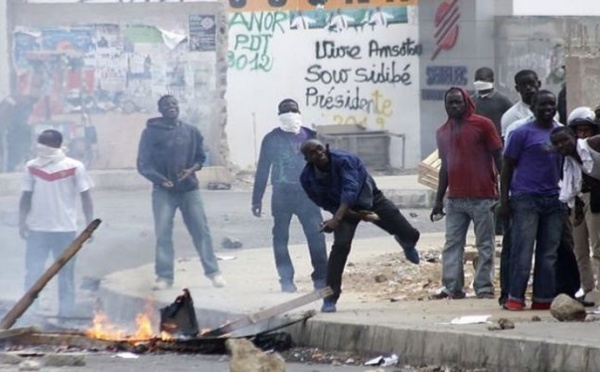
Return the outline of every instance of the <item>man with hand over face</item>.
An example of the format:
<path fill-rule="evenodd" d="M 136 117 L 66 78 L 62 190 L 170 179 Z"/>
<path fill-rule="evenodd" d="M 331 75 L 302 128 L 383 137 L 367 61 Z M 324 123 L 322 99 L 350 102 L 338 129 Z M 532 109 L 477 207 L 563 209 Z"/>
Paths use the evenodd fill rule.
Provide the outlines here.
<path fill-rule="evenodd" d="M 211 279 L 215 287 L 224 287 L 226 283 L 220 273 L 216 257 L 213 250 L 212 240 L 199 189 L 199 184 L 195 173 L 201 169 L 205 160 L 202 136 L 197 128 L 179 120 L 179 109 L 178 102 L 173 96 L 165 95 L 158 100 L 158 110 L 163 116 L 149 119 L 140 140 L 137 164 L 138 172 L 153 183 L 152 200 L 153 213 L 155 224 L 156 246 L 155 271 L 157 276 L 154 289 L 165 289 L 172 286 L 174 277 L 173 220 L 176 210 L 180 209 L 185 224 L 193 240 L 194 245 L 200 257 L 205 276 Z"/>
<path fill-rule="evenodd" d="M 273 249 L 282 292 L 295 293 L 297 289 L 294 280 L 295 273 L 288 249 L 289 229 L 292 216 L 296 215 L 303 228 L 307 241 L 313 268 L 312 278 L 314 289 L 324 288 L 326 279 L 327 257 L 325 237 L 319 230 L 323 220 L 319 209 L 307 196 L 300 184 L 300 175 L 305 164 L 305 160 L 300 150 L 302 143 L 307 140 L 316 138 L 316 132 L 302 125 L 302 120 L 297 102 L 291 99 L 285 99 L 279 103 L 278 108 L 279 126 L 267 134 L 263 139 L 255 178 L 252 200 L 252 212 L 256 217 L 260 217 L 262 213 L 262 200 L 270 173 L 273 191 L 271 202 L 271 211 L 274 221 L 273 232 Z"/>

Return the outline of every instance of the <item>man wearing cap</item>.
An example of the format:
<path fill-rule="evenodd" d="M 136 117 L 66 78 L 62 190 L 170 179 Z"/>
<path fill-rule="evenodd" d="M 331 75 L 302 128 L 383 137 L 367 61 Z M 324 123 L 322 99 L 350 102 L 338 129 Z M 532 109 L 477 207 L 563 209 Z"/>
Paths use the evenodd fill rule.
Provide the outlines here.
<path fill-rule="evenodd" d="M 568 127 L 553 132 L 551 140 L 565 158 L 561 188 L 561 200 L 569 204 L 572 210 L 571 217 L 573 223 L 574 251 L 577 261 L 581 283 L 584 294 L 579 300 L 586 305 L 594 305 L 585 301 L 585 295 L 597 288 L 596 280 L 600 278 L 600 181 L 594 179 L 600 177 L 600 154 L 592 147 L 594 143 L 600 143 L 594 136 L 600 133 L 600 128 L 596 123 L 596 114 L 588 107 L 578 107 L 572 111 L 568 117 Z M 591 245 L 592 260 L 590 260 L 590 247 Z"/>

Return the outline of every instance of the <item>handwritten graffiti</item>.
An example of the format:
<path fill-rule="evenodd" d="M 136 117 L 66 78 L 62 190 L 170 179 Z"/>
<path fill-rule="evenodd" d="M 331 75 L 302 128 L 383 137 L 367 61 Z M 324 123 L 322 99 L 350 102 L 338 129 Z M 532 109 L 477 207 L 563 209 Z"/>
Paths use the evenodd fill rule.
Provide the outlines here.
<path fill-rule="evenodd" d="M 379 6 L 399 6 L 416 5 L 417 0 L 226 0 L 226 4 L 230 12 L 247 12 L 268 11 L 277 10 L 281 11 L 286 10 L 312 10 L 316 7 L 326 5 L 332 9 L 345 8 L 359 8 Z"/>
<path fill-rule="evenodd" d="M 370 58 L 377 57 L 382 58 L 412 56 L 418 56 L 422 54 L 422 45 L 408 37 L 403 43 L 388 45 L 380 45 L 377 40 L 371 40 L 368 42 L 367 55 Z M 315 56 L 317 60 L 324 59 L 341 59 L 348 58 L 356 60 L 361 59 L 362 49 L 360 45 L 337 45 L 335 41 L 327 40 L 315 42 Z"/>
<path fill-rule="evenodd" d="M 321 64 L 315 64 L 308 67 L 306 72 L 305 81 L 313 83 L 332 84 L 339 84 L 349 82 L 379 84 L 388 83 L 393 84 L 400 83 L 404 85 L 412 85 L 410 70 L 411 64 L 407 63 L 402 69 L 397 66 L 396 61 L 390 62 L 383 62 L 375 64 L 368 68 L 364 67 L 352 68 L 325 69 Z"/>
<path fill-rule="evenodd" d="M 371 95 L 374 102 L 372 113 L 356 114 L 335 114 L 331 116 L 333 124 L 338 125 L 358 125 L 366 127 L 372 124 L 384 130 L 388 119 L 393 115 L 392 104 L 392 99 L 386 98 L 380 90 L 375 90 Z"/>
<path fill-rule="evenodd" d="M 376 90 L 370 94 L 365 95 L 358 86 L 353 89 L 347 89 L 342 93 L 334 86 L 330 88 L 325 92 L 314 86 L 310 86 L 305 89 L 305 105 L 309 107 L 313 107 L 330 110 L 337 109 L 344 109 L 354 111 L 363 111 L 364 113 L 371 114 L 389 113 L 391 116 L 391 100 L 383 97 L 380 91 Z"/>
<path fill-rule="evenodd" d="M 287 12 L 262 12 L 260 13 L 233 13 L 230 19 L 230 36 L 233 40 L 230 44 L 232 46 L 228 52 L 228 67 L 237 70 L 243 70 L 269 72 L 272 69 L 274 60 L 271 54 L 271 40 L 274 34 L 286 32 L 284 26 L 288 18 Z"/>

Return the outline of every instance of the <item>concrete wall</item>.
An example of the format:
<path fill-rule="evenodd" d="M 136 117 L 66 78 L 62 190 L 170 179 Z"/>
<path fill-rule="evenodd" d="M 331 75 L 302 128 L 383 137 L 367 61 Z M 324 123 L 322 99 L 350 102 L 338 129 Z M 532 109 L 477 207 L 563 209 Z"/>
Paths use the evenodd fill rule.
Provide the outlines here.
<path fill-rule="evenodd" d="M 8 95 L 10 91 L 9 66 L 9 49 L 8 45 L 9 39 L 7 23 L 7 1 L 0 1 L 0 99 L 2 99 Z"/>
<path fill-rule="evenodd" d="M 296 12 L 288 11 L 230 13 L 228 90 L 227 95 L 229 122 L 227 130 L 232 162 L 243 167 L 254 167 L 262 137 L 278 125 L 277 106 L 282 99 L 290 97 L 299 101 L 305 126 L 338 124 L 350 127 L 358 123 L 370 130 L 387 130 L 392 133 L 406 135 L 406 149 L 402 149 L 402 140 L 392 137 L 391 150 L 391 166 L 401 167 L 403 150 L 406 154 L 405 165 L 413 168 L 420 160 L 420 114 L 418 107 L 419 75 L 419 42 L 416 7 L 407 7 L 408 22 L 374 27 L 351 28 L 337 32 L 320 27 L 303 30 L 290 29 L 290 21 Z M 396 56 L 385 56 L 375 51 L 375 47 L 403 46 L 407 41 L 411 44 Z M 376 82 L 365 82 L 362 75 L 382 70 L 389 75 Z M 325 56 L 317 54 L 317 47 L 322 53 L 324 45 L 339 47 L 337 56 Z M 326 16 L 336 10 L 326 9 L 309 13 L 315 19 Z M 347 98 L 353 101 L 357 95 L 363 103 L 356 108 L 354 104 L 346 105 Z M 403 7 L 381 7 L 388 13 Z M 344 55 L 339 51 L 352 49 Z M 344 103 L 337 108 L 339 99 Z M 336 81 L 330 79 L 335 75 Z"/>
<path fill-rule="evenodd" d="M 512 15 L 519 16 L 525 16 L 529 15 L 536 16 L 581 16 L 600 15 L 600 2 L 593 0 L 571 0 L 567 1 L 561 0 L 506 0 L 507 3 L 512 1 L 513 7 L 513 11 Z"/>
<path fill-rule="evenodd" d="M 208 67 L 209 75 L 203 83 L 210 87 L 202 89 L 202 96 L 194 96 L 193 100 L 182 106 L 182 113 L 192 111 L 195 116 L 200 118 L 196 124 L 201 128 L 210 151 L 212 165 L 228 164 L 228 152 L 224 129 L 227 111 L 224 98 L 227 81 L 226 70 L 227 22 L 224 5 L 218 2 L 197 2 L 172 4 L 158 3 L 131 4 L 127 3 L 109 4 L 29 4 L 18 1 L 11 1 L 9 30 L 13 30 L 17 27 L 27 27 L 32 28 L 83 25 L 108 24 L 124 25 L 144 25 L 155 26 L 165 30 L 179 30 L 187 34 L 188 30 L 188 16 L 192 14 L 215 14 L 218 25 L 216 32 L 216 52 L 198 53 L 198 63 Z M 131 117 L 124 116 L 110 121 L 117 126 L 117 133 L 98 128 L 99 133 L 112 133 L 99 139 L 100 156 L 117 156 L 119 161 L 101 161 L 102 167 L 113 168 L 107 165 L 117 163 L 116 168 L 129 168 L 135 166 L 135 154 L 141 128 L 139 123 L 130 126 Z M 145 97 L 152 103 L 145 106 L 146 117 L 156 116 L 155 105 L 157 97 Z M 111 137 L 118 136 L 118 143 L 123 142 L 124 138 L 128 139 L 124 145 L 114 149 L 111 142 Z M 97 117 L 94 123 L 103 123 L 102 118 Z M 196 76 L 192 74 L 191 80 L 196 84 Z M 146 119 L 135 118 L 142 121 L 141 126 Z"/>
<path fill-rule="evenodd" d="M 423 54 L 420 61 L 421 76 L 420 80 L 421 90 L 420 99 L 421 121 L 421 158 L 425 157 L 435 149 L 435 131 L 447 118 L 444 107 L 443 94 L 450 86 L 457 86 L 472 90 L 473 76 L 476 69 L 483 66 L 494 67 L 494 25 L 495 3 L 491 1 L 464 0 L 446 1 L 431 0 L 419 2 L 419 38 L 423 45 Z M 436 14 L 438 19 L 436 24 Z"/>

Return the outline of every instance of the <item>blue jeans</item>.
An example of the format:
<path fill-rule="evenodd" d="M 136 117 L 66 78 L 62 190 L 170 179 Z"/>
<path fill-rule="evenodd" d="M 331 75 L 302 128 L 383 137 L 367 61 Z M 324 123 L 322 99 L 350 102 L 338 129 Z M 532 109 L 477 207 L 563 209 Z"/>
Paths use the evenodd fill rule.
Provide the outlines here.
<path fill-rule="evenodd" d="M 566 207 L 559 201 L 557 196 L 543 196 L 522 195 L 510 197 L 510 202 L 512 213 L 512 242 L 510 254 L 510 284 L 509 299 L 524 303 L 527 286 L 530 275 L 535 244 L 535 260 L 533 290 L 533 301 L 539 303 L 550 303 L 556 295 L 556 269 L 557 255 L 566 214 Z"/>
<path fill-rule="evenodd" d="M 157 276 L 172 283 L 174 276 L 173 223 L 175 212 L 179 208 L 188 231 L 192 238 L 195 248 L 199 255 L 206 276 L 211 278 L 220 273 L 216 257 L 214 253 L 212 240 L 199 189 L 187 192 L 170 192 L 156 187 L 152 193 L 152 204 L 155 227 L 156 245 L 155 270 Z"/>
<path fill-rule="evenodd" d="M 471 221 L 473 221 L 478 259 L 473 286 L 476 294 L 494 294 L 493 279 L 495 245 L 494 241 L 495 231 L 494 213 L 491 209 L 495 202 L 495 199 L 452 198 L 447 200 L 446 211 L 446 226 L 445 243 L 442 254 L 443 271 L 442 278 L 443 290 L 450 295 L 464 293 L 464 278 L 463 257 L 467 232 Z"/>
<path fill-rule="evenodd" d="M 327 266 L 327 253 L 325 237 L 319 230 L 323 220 L 320 210 L 306 195 L 302 188 L 292 190 L 288 187 L 280 187 L 274 186 L 271 205 L 274 224 L 272 231 L 273 237 L 273 248 L 277 270 L 282 284 L 289 284 L 293 283 L 295 273 L 288 249 L 289 235 L 289 229 L 292 216 L 296 215 L 302 227 L 307 240 L 313 271 L 311 276 L 315 289 L 324 288 L 326 284 Z"/>
<path fill-rule="evenodd" d="M 75 238 L 76 232 L 52 232 L 30 231 L 27 239 L 26 246 L 25 265 L 26 269 L 25 282 L 25 291 L 29 290 L 41 276 L 44 271 L 46 262 L 50 253 L 55 260 L 61 255 L 64 250 L 68 248 Z M 58 315 L 67 315 L 73 311 L 75 306 L 75 291 L 74 274 L 75 256 L 61 268 L 58 274 L 58 290 L 59 294 L 58 311 Z"/>

